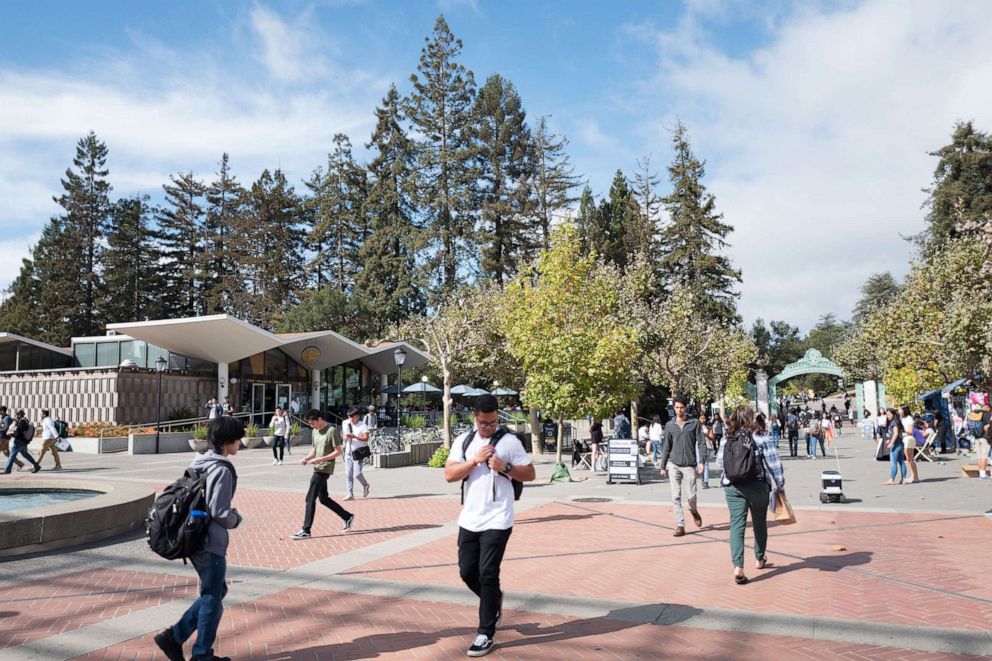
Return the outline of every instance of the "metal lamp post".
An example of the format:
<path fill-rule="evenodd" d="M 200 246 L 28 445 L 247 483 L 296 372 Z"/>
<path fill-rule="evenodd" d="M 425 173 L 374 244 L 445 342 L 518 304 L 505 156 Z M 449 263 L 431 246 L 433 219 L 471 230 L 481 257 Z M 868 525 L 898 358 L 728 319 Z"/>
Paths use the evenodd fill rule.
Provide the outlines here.
<path fill-rule="evenodd" d="M 401 440 L 401 405 L 400 401 L 401 397 L 401 370 L 406 358 L 407 352 L 401 348 L 397 348 L 393 353 L 395 364 L 397 368 L 396 393 L 397 395 L 397 416 L 396 420 L 397 426 L 397 446 L 402 449 Z"/>
<path fill-rule="evenodd" d="M 160 446 L 161 401 L 162 397 L 162 375 L 168 364 L 164 357 L 160 355 L 155 362 L 155 367 L 158 374 L 157 401 L 157 414 L 156 431 L 155 450 L 156 456 L 159 452 Z"/>

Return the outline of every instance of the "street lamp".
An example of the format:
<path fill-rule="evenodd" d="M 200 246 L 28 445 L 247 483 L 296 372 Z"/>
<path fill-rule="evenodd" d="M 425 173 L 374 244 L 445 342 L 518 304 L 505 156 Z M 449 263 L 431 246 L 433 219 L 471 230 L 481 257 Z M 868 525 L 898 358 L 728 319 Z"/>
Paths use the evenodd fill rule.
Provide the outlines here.
<path fill-rule="evenodd" d="M 397 446 L 402 449 L 401 440 L 401 405 L 400 401 L 401 395 L 401 391 L 400 387 L 401 381 L 401 370 L 406 358 L 407 354 L 403 348 L 398 348 L 393 351 L 394 360 L 397 370 L 396 388 L 397 402 L 397 415 L 396 419 L 397 425 Z"/>
<path fill-rule="evenodd" d="M 159 454 L 160 444 L 161 402 L 162 396 L 162 375 L 168 364 L 164 357 L 160 355 L 155 362 L 155 367 L 158 374 L 157 401 L 157 416 L 156 429 L 155 454 Z"/>

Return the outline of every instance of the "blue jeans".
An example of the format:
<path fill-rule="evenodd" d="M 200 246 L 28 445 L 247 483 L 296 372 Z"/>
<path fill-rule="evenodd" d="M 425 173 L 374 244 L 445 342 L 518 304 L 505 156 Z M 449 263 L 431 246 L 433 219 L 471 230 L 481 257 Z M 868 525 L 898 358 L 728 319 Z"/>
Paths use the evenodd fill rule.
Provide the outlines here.
<path fill-rule="evenodd" d="M 901 442 L 893 446 L 889 453 L 890 461 L 890 481 L 895 481 L 897 473 L 901 471 L 901 479 L 904 480 L 907 474 L 907 469 L 905 457 L 904 446 Z"/>
<path fill-rule="evenodd" d="M 226 557 L 204 551 L 200 551 L 190 558 L 200 578 L 200 595 L 173 627 L 173 636 L 181 646 L 196 630 L 197 639 L 192 651 L 192 659 L 213 658 L 213 645 L 223 610 L 222 601 L 227 592 L 225 580 L 226 572 Z"/>
<path fill-rule="evenodd" d="M 652 456 L 652 461 L 657 464 L 659 456 L 661 453 L 661 441 L 650 441 Z"/>
<path fill-rule="evenodd" d="M 6 465 L 5 472 L 10 473 L 15 462 L 17 455 L 19 454 L 25 458 L 28 462 L 37 468 L 39 466 L 33 457 L 29 452 L 25 443 L 14 443 L 10 453 L 10 455 Z"/>
<path fill-rule="evenodd" d="M 704 444 L 704 449 L 701 457 L 701 461 L 703 465 L 703 473 L 702 477 L 703 485 L 708 487 L 709 479 L 709 461 L 710 449 L 708 444 Z"/>

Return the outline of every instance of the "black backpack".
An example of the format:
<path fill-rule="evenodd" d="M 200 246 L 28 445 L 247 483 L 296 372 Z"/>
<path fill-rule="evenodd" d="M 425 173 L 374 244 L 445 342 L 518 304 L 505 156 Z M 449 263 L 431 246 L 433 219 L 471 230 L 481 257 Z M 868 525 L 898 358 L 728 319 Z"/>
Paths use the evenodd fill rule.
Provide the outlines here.
<path fill-rule="evenodd" d="M 724 475 L 730 483 L 737 484 L 744 483 L 759 479 L 761 475 L 759 453 L 754 440 L 750 432 L 737 431 L 726 443 L 723 452 Z"/>
<path fill-rule="evenodd" d="M 164 489 L 154 502 L 145 521 L 148 545 L 155 553 L 169 560 L 181 558 L 185 561 L 199 550 L 210 522 L 206 499 L 206 485 L 208 470 L 196 470 L 190 467 L 185 470 L 184 475 Z M 232 472 L 236 485 L 237 475 L 232 465 L 227 464 L 227 468 Z"/>
<path fill-rule="evenodd" d="M 515 501 L 520 499 L 523 489 L 523 483 L 504 474 L 499 474 L 511 480 Z M 511 433 L 508 429 L 500 427 L 491 438 L 491 444 L 495 447 L 500 439 L 504 436 Z M 463 444 L 463 457 L 466 461 L 465 453 L 474 439 L 476 431 L 472 430 L 467 434 Z M 464 504 L 464 488 L 467 481 L 467 477 L 461 482 L 461 504 Z"/>

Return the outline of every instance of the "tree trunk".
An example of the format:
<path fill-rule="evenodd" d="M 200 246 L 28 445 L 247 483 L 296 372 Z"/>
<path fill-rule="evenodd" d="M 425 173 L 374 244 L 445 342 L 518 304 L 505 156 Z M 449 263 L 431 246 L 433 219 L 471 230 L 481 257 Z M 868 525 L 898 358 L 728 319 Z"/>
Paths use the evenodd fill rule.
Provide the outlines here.
<path fill-rule="evenodd" d="M 530 424 L 531 430 L 532 452 L 533 455 L 543 455 L 543 446 L 541 436 L 540 420 L 538 414 L 538 410 L 532 407 L 529 411 Z"/>
<path fill-rule="evenodd" d="M 451 399 L 452 377 L 450 371 L 446 370 L 443 373 L 443 431 L 442 436 L 444 447 L 450 449 L 451 445 L 451 428 L 450 424 L 451 410 Z"/>
<path fill-rule="evenodd" d="M 564 431 L 564 417 L 560 414 L 557 418 L 557 422 L 558 426 L 557 431 L 556 456 L 556 464 L 562 463 L 562 451 Z"/>
<path fill-rule="evenodd" d="M 630 401 L 631 411 L 631 416 L 632 434 L 633 438 L 638 439 L 637 432 L 640 426 L 639 415 L 639 403 L 637 399 Z"/>

